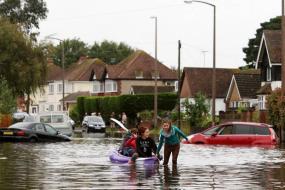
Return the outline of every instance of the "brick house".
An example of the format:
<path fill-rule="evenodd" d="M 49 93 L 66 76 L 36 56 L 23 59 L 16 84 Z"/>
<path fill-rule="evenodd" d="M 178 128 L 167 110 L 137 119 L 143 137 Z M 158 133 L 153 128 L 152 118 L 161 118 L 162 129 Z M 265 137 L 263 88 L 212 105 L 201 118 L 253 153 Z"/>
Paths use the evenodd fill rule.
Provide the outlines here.
<path fill-rule="evenodd" d="M 143 51 L 139 50 L 115 65 L 110 65 L 105 63 L 99 59 L 83 57 L 77 62 L 71 65 L 65 72 L 65 106 L 67 109 L 70 105 L 75 103 L 78 96 L 84 95 L 97 96 L 107 96 L 129 94 L 133 91 L 133 89 L 138 87 L 145 88 L 150 88 L 154 86 L 154 79 L 155 73 L 154 71 L 155 59 Z M 62 111 L 62 69 L 52 63 L 49 63 L 47 84 L 44 92 L 38 92 L 33 99 L 32 109 L 34 113 L 48 111 Z M 157 84 L 159 89 L 164 86 L 172 86 L 174 87 L 178 80 L 176 72 L 159 62 L 157 62 L 158 73 L 157 80 Z"/>

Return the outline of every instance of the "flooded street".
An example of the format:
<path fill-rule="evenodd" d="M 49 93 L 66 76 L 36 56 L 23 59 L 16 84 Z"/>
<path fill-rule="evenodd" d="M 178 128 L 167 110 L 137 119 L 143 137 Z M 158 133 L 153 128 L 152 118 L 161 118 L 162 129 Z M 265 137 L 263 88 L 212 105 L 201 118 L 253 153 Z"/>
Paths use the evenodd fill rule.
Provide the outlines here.
<path fill-rule="evenodd" d="M 119 138 L 88 137 L 84 138 L 74 138 L 72 142 L 56 143 L 0 143 L 0 189 L 109 189 L 285 189 L 285 149 L 279 148 L 273 149 L 257 147 L 235 147 L 217 146 L 187 145 L 181 144 L 181 149 L 178 161 L 178 166 L 173 168 L 171 164 L 167 167 L 162 166 L 151 168 L 137 168 L 133 166 L 126 165 L 112 164 L 108 158 L 110 151 L 119 145 L 122 140 Z"/>

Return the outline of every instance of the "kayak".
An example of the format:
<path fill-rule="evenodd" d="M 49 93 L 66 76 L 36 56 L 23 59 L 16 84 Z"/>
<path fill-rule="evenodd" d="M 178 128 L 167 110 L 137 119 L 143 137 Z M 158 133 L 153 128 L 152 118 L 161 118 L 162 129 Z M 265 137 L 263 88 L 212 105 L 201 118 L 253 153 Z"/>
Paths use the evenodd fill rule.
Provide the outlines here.
<path fill-rule="evenodd" d="M 123 155 L 118 152 L 118 150 L 113 150 L 110 155 L 109 158 L 112 163 L 116 163 L 123 164 L 128 163 L 131 158 L 132 157 L 128 157 Z M 138 158 L 136 160 L 136 165 L 155 165 L 159 164 L 159 161 L 157 157 L 153 156 L 154 157 Z"/>

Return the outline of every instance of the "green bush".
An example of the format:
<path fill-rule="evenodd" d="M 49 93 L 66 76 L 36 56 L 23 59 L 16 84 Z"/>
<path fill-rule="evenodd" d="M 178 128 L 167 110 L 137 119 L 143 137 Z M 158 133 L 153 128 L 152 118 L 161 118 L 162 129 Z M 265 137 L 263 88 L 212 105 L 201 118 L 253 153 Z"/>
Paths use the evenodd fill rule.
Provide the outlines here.
<path fill-rule="evenodd" d="M 95 97 L 80 97 L 77 99 L 78 103 L 78 112 L 80 115 L 81 120 L 85 113 L 100 112 L 104 119 L 108 119 L 112 112 L 119 113 L 125 112 L 129 118 L 135 118 L 137 113 L 146 110 L 153 110 L 154 101 L 154 97 L 151 93 L 146 95 L 125 95 L 117 96 Z M 171 110 L 174 108 L 177 101 L 177 95 L 168 93 L 166 94 L 158 94 L 158 110 Z"/>

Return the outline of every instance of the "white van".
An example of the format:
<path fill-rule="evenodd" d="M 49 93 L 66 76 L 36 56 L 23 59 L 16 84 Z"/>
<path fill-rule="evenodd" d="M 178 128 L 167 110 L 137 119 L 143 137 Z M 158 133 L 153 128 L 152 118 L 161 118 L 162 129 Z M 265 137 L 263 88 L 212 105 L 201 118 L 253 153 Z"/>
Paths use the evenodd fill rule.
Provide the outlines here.
<path fill-rule="evenodd" d="M 69 136 L 73 135 L 72 134 L 72 125 L 73 125 L 72 121 L 68 115 L 67 112 L 45 112 L 41 113 L 40 112 L 37 116 L 36 114 L 35 120 L 38 122 L 45 123 L 49 124 L 57 130 L 62 134 Z"/>

